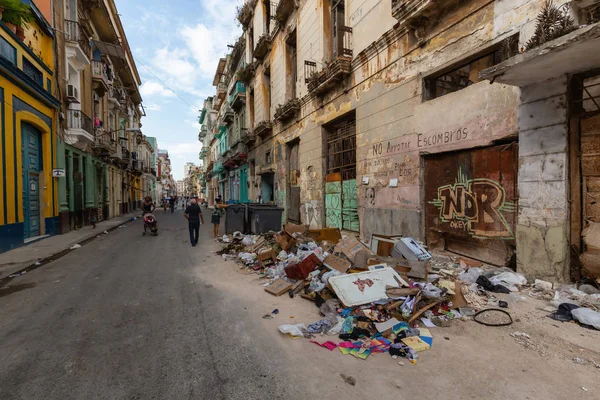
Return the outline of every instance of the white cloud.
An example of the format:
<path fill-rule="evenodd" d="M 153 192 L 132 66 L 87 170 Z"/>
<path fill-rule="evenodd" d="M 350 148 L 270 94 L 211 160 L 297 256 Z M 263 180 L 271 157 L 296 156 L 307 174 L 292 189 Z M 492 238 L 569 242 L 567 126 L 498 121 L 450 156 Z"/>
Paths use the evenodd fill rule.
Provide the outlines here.
<path fill-rule="evenodd" d="M 161 106 L 158 104 L 147 104 L 143 106 L 146 111 L 159 111 L 161 110 Z"/>
<path fill-rule="evenodd" d="M 167 97 L 172 97 L 176 95 L 171 90 L 166 88 L 161 84 L 157 82 L 153 81 L 149 81 L 142 84 L 140 88 L 140 92 L 142 96 L 150 96 L 155 95 Z"/>

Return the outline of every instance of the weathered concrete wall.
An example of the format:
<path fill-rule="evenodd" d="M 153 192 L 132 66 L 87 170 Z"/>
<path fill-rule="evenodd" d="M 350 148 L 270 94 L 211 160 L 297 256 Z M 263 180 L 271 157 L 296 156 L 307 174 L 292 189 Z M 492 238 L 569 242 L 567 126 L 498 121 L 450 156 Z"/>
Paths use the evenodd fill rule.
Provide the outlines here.
<path fill-rule="evenodd" d="M 519 150 L 519 213 L 517 229 L 517 258 L 518 270 L 527 276 L 557 281 L 569 281 L 569 252 L 568 239 L 569 235 L 568 170 L 568 153 L 567 77 L 560 78 L 526 87 L 521 89 L 521 103 L 519 110 L 520 145 Z"/>
<path fill-rule="evenodd" d="M 398 21 L 392 16 L 391 5 L 392 1 L 382 0 L 371 0 L 367 1 L 361 0 L 348 0 L 346 3 L 346 22 L 347 26 L 353 27 L 353 49 L 356 55 L 361 52 L 394 26 Z"/>

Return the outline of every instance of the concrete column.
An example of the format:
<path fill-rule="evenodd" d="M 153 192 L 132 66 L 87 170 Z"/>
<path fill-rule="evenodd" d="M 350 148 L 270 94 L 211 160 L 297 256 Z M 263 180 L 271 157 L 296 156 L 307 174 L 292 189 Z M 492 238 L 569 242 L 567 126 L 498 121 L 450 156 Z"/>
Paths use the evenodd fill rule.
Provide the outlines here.
<path fill-rule="evenodd" d="M 85 208 L 92 208 L 96 206 L 95 185 L 96 173 L 93 162 L 92 157 L 89 155 L 85 157 L 85 172 L 86 178 L 84 183 L 85 185 Z"/>
<path fill-rule="evenodd" d="M 567 76 L 521 88 L 521 103 L 518 114 L 519 128 L 519 172 L 518 176 L 519 196 L 519 212 L 516 233 L 518 271 L 524 274 L 530 279 L 537 278 L 559 282 L 569 281 L 569 237 L 568 130 L 568 111 Z"/>

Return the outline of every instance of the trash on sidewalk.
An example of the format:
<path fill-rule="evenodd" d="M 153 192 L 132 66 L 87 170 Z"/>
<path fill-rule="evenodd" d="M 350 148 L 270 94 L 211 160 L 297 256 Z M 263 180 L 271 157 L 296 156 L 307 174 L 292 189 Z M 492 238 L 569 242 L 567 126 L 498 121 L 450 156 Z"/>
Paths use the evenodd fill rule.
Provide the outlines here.
<path fill-rule="evenodd" d="M 507 326 L 513 324 L 513 317 L 503 306 L 508 306 L 512 313 L 514 303 L 523 299 L 522 294 L 539 295 L 558 303 L 554 310 L 562 303 L 576 302 L 578 307 L 591 310 L 581 312 L 581 320 L 594 323 L 600 300 L 593 283 L 578 290 L 575 286 L 562 287 L 556 291 L 546 284 L 528 285 L 524 276 L 510 269 L 495 267 L 463 257 L 450 257 L 431 253 L 420 243 L 411 237 L 374 235 L 367 245 L 351 235 L 342 237 L 338 229 L 307 230 L 304 225 L 286 224 L 282 231 L 251 235 L 226 236 L 219 254 L 235 260 L 244 268 L 257 274 L 263 281 L 260 285 L 271 295 L 280 296 L 286 293 L 293 299 L 299 298 L 307 300 L 316 306 L 320 316 L 297 324 L 286 324 L 279 326 L 279 331 L 295 339 L 308 338 L 318 345 L 332 351 L 337 347 L 341 353 L 363 360 L 378 353 L 389 353 L 393 358 L 401 357 L 414 364 L 423 351 L 432 349 L 433 336 L 429 328 L 436 333 L 453 324 L 455 320 L 471 320 L 490 327 Z M 324 342 L 313 338 L 320 334 L 332 338 Z M 264 314 L 264 319 L 273 319 L 276 313 Z"/>
<path fill-rule="evenodd" d="M 72 250 L 77 249 L 83 247 L 79 244 L 74 244 L 70 249 Z"/>

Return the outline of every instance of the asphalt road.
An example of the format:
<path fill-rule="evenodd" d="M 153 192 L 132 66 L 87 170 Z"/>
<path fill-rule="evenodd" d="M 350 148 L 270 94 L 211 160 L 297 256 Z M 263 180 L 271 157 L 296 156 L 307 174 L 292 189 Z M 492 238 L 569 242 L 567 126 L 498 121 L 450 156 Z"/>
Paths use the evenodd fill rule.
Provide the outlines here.
<path fill-rule="evenodd" d="M 216 246 L 210 237 L 211 225 L 202 225 L 200 245 L 192 249 L 188 241 L 187 225 L 179 209 L 175 214 L 158 213 L 159 237 L 141 237 L 142 223 L 138 220 L 99 238 L 55 261 L 10 282 L 10 287 L 0 289 L 0 399 L 86 399 L 284 399 L 305 398 L 311 390 L 290 366 L 290 362 L 268 335 L 262 335 L 260 324 L 246 312 L 243 297 L 233 298 L 202 279 L 202 268 L 218 268 L 220 258 L 211 253 Z"/>

